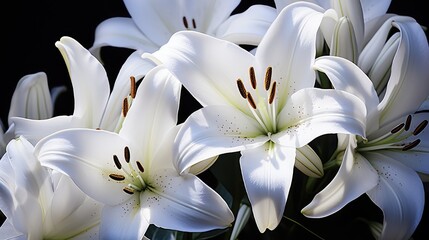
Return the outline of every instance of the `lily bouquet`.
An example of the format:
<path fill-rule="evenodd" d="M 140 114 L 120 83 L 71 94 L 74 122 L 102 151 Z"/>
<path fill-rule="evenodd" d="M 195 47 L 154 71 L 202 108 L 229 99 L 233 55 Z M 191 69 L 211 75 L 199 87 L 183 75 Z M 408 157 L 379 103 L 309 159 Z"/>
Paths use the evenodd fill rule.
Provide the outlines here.
<path fill-rule="evenodd" d="M 26 75 L 19 80 L 12 98 L 7 122 L 1 132 L 0 147 L 0 209 L 5 217 L 0 230 L 1 239 L 238 239 L 256 238 L 260 239 L 297 238 L 329 239 L 350 236 L 380 239 L 408 239 L 413 237 L 425 211 L 425 184 L 429 179 L 429 132 L 427 128 L 429 116 L 429 48 L 424 26 L 411 17 L 387 12 L 392 1 L 369 0 L 363 1 L 322 0 L 304 1 L 279 0 L 264 4 L 250 4 L 244 11 L 234 12 L 241 0 L 176 1 L 172 0 L 123 0 L 130 17 L 114 17 L 103 20 L 94 31 L 95 36 L 92 46 L 86 48 L 75 38 L 63 36 L 55 44 L 63 58 L 70 76 L 74 99 L 72 115 L 54 115 L 54 109 L 65 87 L 50 88 L 44 71 Z M 109 79 L 104 49 L 114 47 L 132 50 L 123 63 L 115 79 Z M 179 121 L 179 111 L 187 107 L 182 98 L 185 91 L 199 107 L 190 112 L 183 121 Z"/>

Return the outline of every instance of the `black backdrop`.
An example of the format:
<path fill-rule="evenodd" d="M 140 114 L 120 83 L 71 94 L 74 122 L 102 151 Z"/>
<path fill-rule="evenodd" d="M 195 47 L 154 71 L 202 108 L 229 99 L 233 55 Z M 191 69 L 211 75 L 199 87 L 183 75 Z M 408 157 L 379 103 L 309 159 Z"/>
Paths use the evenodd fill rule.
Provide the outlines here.
<path fill-rule="evenodd" d="M 24 75 L 42 71 L 47 73 L 50 87 L 64 85 L 69 87 L 69 91 L 61 95 L 55 109 L 55 115 L 71 114 L 73 110 L 73 99 L 68 72 L 62 57 L 54 43 L 63 36 L 70 36 L 77 40 L 85 47 L 90 47 L 94 39 L 94 30 L 101 21 L 108 18 L 118 16 L 129 16 L 123 2 L 119 0 L 110 0 L 106 1 L 100 0 L 87 1 L 79 0 L 72 1 L 56 0 L 43 0 L 35 1 L 15 0 L 3 5 L 1 26 L 2 32 L 2 55 L 0 93 L 0 117 L 3 124 L 7 124 L 7 117 L 11 97 L 17 81 Z M 389 12 L 413 17 L 424 26 L 429 26 L 428 8 L 424 8 L 424 0 L 407 1 L 393 0 Z M 131 51 L 122 49 L 106 48 L 105 52 L 109 57 L 106 63 L 109 79 L 114 80 L 121 65 Z M 182 119 L 199 106 L 185 93 L 183 94 L 186 108 L 181 109 Z M 424 235 L 425 227 L 429 226 L 427 207 L 425 213 L 416 234 L 415 239 Z M 272 1 L 243 0 L 237 10 L 240 11 L 255 3 L 265 3 L 273 5 Z M 428 202 L 428 192 L 426 198 Z"/>

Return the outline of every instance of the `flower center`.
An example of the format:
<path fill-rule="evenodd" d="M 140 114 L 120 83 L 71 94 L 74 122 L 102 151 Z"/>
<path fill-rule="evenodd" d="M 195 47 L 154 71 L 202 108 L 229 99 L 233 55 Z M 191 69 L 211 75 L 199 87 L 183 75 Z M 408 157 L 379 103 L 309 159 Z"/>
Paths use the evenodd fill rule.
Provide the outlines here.
<path fill-rule="evenodd" d="M 129 183 L 123 189 L 123 191 L 129 194 L 133 194 L 135 191 L 140 192 L 146 189 L 146 185 L 143 179 L 141 174 L 143 174 L 144 170 L 143 166 L 139 161 L 135 161 L 135 165 L 137 169 L 135 168 L 130 160 L 131 160 L 130 152 L 128 146 L 124 146 L 124 158 L 125 162 L 128 166 L 128 170 L 124 168 L 120 160 L 117 155 L 113 155 L 113 160 L 115 165 L 117 169 L 122 171 L 125 174 L 121 174 L 115 173 L 109 174 L 109 177 L 114 180 L 120 182 L 125 182 Z"/>
<path fill-rule="evenodd" d="M 425 129 L 428 124 L 428 120 L 424 120 L 418 124 L 416 128 L 412 131 L 410 131 L 412 116 L 408 115 L 405 122 L 401 123 L 395 127 L 389 132 L 375 139 L 367 141 L 359 141 L 357 149 L 359 151 L 369 151 L 385 149 L 399 149 L 403 151 L 407 151 L 412 149 L 419 145 L 422 139 L 412 137 L 418 135 Z"/>
<path fill-rule="evenodd" d="M 190 30 L 191 29 L 188 21 L 186 17 L 184 15 L 182 19 L 184 27 L 188 30 Z M 192 18 L 190 22 L 192 25 L 192 27 L 195 31 L 197 27 L 196 25 L 196 22 L 194 18 Z"/>
<path fill-rule="evenodd" d="M 263 90 L 261 93 L 267 93 L 261 96 L 257 84 L 254 67 L 249 67 L 249 78 L 252 89 L 251 88 L 252 93 L 247 90 L 244 85 L 243 81 L 239 78 L 237 81 L 237 86 L 240 94 L 243 98 L 247 100 L 248 106 L 251 112 L 254 117 L 269 136 L 277 131 L 277 124 L 276 117 L 277 119 L 276 104 L 275 98 L 277 85 L 276 81 L 272 81 L 272 67 L 267 67 L 265 73 Z"/>

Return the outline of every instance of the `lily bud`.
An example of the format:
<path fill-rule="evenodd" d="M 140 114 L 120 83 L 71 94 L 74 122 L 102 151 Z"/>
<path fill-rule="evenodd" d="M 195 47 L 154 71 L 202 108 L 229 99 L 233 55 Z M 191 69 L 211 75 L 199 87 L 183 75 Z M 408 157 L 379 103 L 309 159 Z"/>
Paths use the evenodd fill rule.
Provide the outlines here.
<path fill-rule="evenodd" d="M 9 126 L 11 123 L 10 119 L 13 117 L 21 117 L 31 119 L 35 119 L 40 120 L 49 118 L 53 116 L 53 106 L 51 97 L 47 81 L 47 75 L 43 72 L 38 72 L 40 73 L 30 74 L 25 76 L 20 79 L 16 87 L 12 97 L 8 118 Z"/>

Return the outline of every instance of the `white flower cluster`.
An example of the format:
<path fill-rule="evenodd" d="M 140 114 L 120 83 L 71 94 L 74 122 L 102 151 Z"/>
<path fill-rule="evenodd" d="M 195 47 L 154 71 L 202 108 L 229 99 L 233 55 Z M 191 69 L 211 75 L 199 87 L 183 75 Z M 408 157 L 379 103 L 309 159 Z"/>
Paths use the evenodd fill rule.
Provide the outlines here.
<path fill-rule="evenodd" d="M 74 38 L 63 36 L 56 44 L 68 68 L 74 95 L 74 109 L 71 115 L 54 116 L 53 109 L 62 88 L 49 89 L 46 73 L 40 72 L 24 76 L 18 83 L 11 102 L 7 126 L 0 133 L 0 210 L 7 217 L 0 228 L 1 239 L 237 239 L 252 223 L 260 236 L 284 227 L 284 223 L 301 225 L 294 218 L 323 220 L 338 213 L 346 206 L 365 196 L 370 200 L 363 204 L 379 207 L 381 214 L 346 216 L 367 225 L 367 231 L 378 239 L 408 239 L 412 237 L 423 216 L 425 201 L 424 182 L 429 181 L 429 132 L 427 128 L 429 117 L 429 48 L 424 29 L 414 18 L 387 13 L 391 0 L 345 1 L 341 0 L 275 1 L 274 6 L 256 4 L 239 13 L 232 13 L 241 0 L 176 1 L 172 0 L 123 0 L 131 17 L 116 17 L 104 20 L 97 26 L 93 47 L 86 49 Z M 123 64 L 111 90 L 100 50 L 106 46 L 133 49 Z M 177 122 L 183 87 L 203 106 L 189 115 L 183 123 Z M 303 227 L 312 236 L 321 238 L 318 231 Z M 282 236 L 297 236 L 290 230 L 283 230 Z"/>

